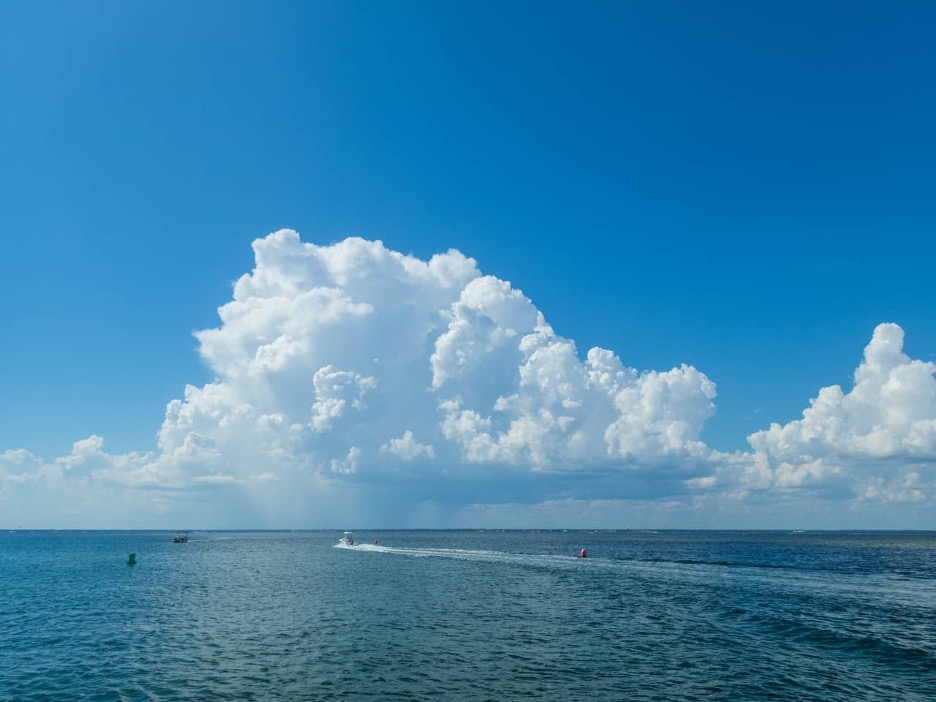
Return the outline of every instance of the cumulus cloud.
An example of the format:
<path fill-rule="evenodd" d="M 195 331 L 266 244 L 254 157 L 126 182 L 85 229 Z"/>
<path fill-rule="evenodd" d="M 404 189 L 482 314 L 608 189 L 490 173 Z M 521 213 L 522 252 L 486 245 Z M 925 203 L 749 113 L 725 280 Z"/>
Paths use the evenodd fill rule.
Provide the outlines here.
<path fill-rule="evenodd" d="M 401 438 L 392 439 L 387 443 L 380 447 L 381 452 L 392 454 L 406 460 L 413 460 L 422 457 L 429 459 L 435 458 L 435 453 L 434 449 L 431 445 L 421 444 L 415 440 L 412 432 L 407 430 Z"/>
<path fill-rule="evenodd" d="M 911 359 L 903 353 L 904 331 L 895 324 L 880 324 L 864 352 L 864 360 L 855 371 L 853 389 L 846 394 L 839 385 L 823 388 L 800 419 L 783 426 L 775 423 L 767 430 L 753 434 L 749 440 L 755 450 L 766 454 L 774 460 L 785 461 L 807 455 L 820 457 L 831 456 L 846 458 L 934 458 L 936 451 L 936 364 Z"/>
<path fill-rule="evenodd" d="M 373 376 L 363 376 L 359 373 L 339 370 L 329 365 L 317 370 L 312 379 L 315 400 L 312 406 L 312 416 L 309 423 L 317 431 L 322 432 L 331 429 L 334 421 L 341 417 L 349 407 L 355 410 L 366 410 L 365 394 L 377 384 Z"/>
<path fill-rule="evenodd" d="M 176 515 L 195 505 L 218 526 L 328 525 L 345 518 L 381 522 L 396 513 L 464 515 L 464 524 L 483 514 L 498 515 L 498 505 L 541 504 L 527 514 L 540 521 L 547 504 L 572 516 L 588 505 L 598 515 L 637 504 L 696 509 L 796 491 L 845 496 L 857 503 L 900 501 L 924 505 L 933 497 L 933 465 L 936 458 L 936 383 L 933 364 L 909 359 L 902 351 L 903 330 L 892 324 L 878 326 L 848 393 L 837 386 L 822 389 L 799 420 L 755 433 L 749 439 L 752 450 L 728 455 L 709 448 L 700 438 L 704 423 L 715 412 L 716 385 L 688 363 L 666 371 L 630 369 L 611 349 L 593 348 L 582 354 L 573 341 L 556 333 L 531 300 L 507 281 L 482 274 L 475 261 L 454 250 L 424 260 L 388 249 L 381 242 L 352 238 L 325 247 L 303 242 L 295 232 L 285 229 L 254 242 L 255 268 L 235 282 L 232 299 L 219 309 L 220 326 L 196 333 L 200 354 L 216 379 L 169 402 L 154 452 L 109 455 L 98 436 L 76 442 L 70 455 L 47 462 L 23 450 L 0 453 L 0 501 L 12 504 L 11 495 L 28 484 L 50 490 L 77 485 L 132 505 L 137 514 Z"/>
<path fill-rule="evenodd" d="M 822 388 L 799 418 L 784 425 L 776 423 L 747 437 L 753 452 L 724 459 L 719 482 L 743 499 L 753 492 L 806 492 L 864 501 L 906 502 L 931 502 L 936 494 L 936 364 L 912 359 L 903 352 L 904 331 L 896 324 L 887 323 L 878 325 L 855 372 L 853 387 L 847 392 L 837 385 Z"/>
<path fill-rule="evenodd" d="M 592 349 L 582 361 L 573 342 L 556 334 L 530 300 L 508 282 L 481 274 L 474 261 L 453 250 L 424 261 L 386 249 L 381 243 L 352 238 L 328 247 L 301 242 L 295 231 L 280 231 L 254 243 L 257 267 L 235 284 L 233 300 L 220 308 L 221 327 L 197 333 L 204 359 L 218 375 L 218 381 L 202 389 L 188 388 L 185 400 L 172 404 L 159 438 L 162 451 L 214 465 L 219 456 L 236 464 L 246 438 L 261 452 L 251 462 L 284 462 L 313 471 L 344 475 L 379 471 L 390 456 L 406 461 L 436 459 L 448 466 L 502 465 L 534 470 L 566 471 L 592 467 L 663 466 L 706 455 L 698 438 L 703 422 L 714 410 L 715 385 L 692 366 L 642 374 L 625 366 L 610 350 Z"/>

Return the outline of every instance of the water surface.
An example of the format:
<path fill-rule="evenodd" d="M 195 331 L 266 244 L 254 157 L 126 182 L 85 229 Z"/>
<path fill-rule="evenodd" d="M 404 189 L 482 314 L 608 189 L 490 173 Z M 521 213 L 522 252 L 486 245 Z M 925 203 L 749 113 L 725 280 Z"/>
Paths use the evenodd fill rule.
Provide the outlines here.
<path fill-rule="evenodd" d="M 44 532 L 0 532 L 0 700 L 561 700 L 898 700 L 933 700 L 936 687 L 936 532 L 640 532 L 470 531 L 358 532 L 355 548 L 336 548 L 337 532 L 194 532 L 188 544 L 173 544 L 171 532 Z M 130 551 L 138 555 L 135 567 L 125 564 Z M 575 557 L 584 546 L 590 558 Z"/>

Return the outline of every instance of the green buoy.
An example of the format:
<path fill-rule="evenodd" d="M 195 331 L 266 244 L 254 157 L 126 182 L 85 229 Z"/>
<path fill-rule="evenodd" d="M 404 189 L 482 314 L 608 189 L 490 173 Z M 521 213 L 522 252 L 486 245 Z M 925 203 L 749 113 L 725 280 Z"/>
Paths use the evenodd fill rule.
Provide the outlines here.
<path fill-rule="evenodd" d="M 129 556 L 127 563 L 129 565 L 135 565 L 136 563 L 136 553 L 130 553 Z"/>

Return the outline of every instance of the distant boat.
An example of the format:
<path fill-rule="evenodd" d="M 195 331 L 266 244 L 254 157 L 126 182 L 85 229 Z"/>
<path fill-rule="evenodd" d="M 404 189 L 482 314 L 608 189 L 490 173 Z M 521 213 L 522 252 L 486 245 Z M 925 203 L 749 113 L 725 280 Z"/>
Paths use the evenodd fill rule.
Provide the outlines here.
<path fill-rule="evenodd" d="M 349 546 L 353 546 L 354 544 L 353 532 L 349 531 L 345 531 L 343 535 L 339 540 L 339 544 L 341 544 Z"/>
<path fill-rule="evenodd" d="M 174 543 L 187 543 L 189 539 L 189 532 L 178 532 L 173 539 Z"/>

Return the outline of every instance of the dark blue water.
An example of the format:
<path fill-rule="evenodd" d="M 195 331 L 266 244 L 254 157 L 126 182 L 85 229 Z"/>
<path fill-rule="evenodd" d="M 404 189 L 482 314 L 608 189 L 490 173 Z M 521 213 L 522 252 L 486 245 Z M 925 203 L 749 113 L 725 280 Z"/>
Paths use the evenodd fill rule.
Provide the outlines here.
<path fill-rule="evenodd" d="M 336 548 L 337 533 L 194 533 L 188 544 L 172 544 L 172 534 L 155 532 L 16 532 L 0 532 L 0 700 L 592 700 L 936 700 L 936 533 L 622 532 L 359 532 L 356 548 Z M 138 554 L 136 566 L 125 565 L 129 552 Z M 585 546 L 589 559 L 574 557 Z"/>

